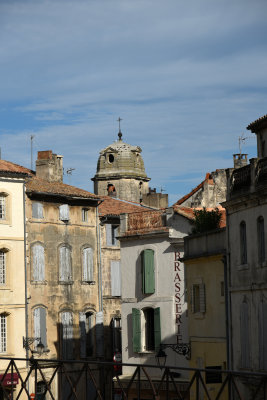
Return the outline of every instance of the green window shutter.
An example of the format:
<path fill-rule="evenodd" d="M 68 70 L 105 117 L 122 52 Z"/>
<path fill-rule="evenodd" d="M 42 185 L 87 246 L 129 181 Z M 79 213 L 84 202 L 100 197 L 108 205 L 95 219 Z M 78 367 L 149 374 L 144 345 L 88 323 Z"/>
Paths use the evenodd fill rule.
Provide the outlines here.
<path fill-rule="evenodd" d="M 142 265 L 143 285 L 143 293 L 146 294 L 153 294 L 155 291 L 155 283 L 154 262 L 154 251 L 150 249 L 147 249 L 142 252 L 141 258 L 142 256 Z"/>
<path fill-rule="evenodd" d="M 155 349 L 156 351 L 159 350 L 160 345 L 161 341 L 161 332 L 160 315 L 160 308 L 156 308 L 155 310 L 154 308 L 154 337 Z"/>
<path fill-rule="evenodd" d="M 132 310 L 132 314 L 133 334 L 133 351 L 136 352 L 140 352 L 141 350 L 141 311 L 138 309 L 133 308 Z"/>

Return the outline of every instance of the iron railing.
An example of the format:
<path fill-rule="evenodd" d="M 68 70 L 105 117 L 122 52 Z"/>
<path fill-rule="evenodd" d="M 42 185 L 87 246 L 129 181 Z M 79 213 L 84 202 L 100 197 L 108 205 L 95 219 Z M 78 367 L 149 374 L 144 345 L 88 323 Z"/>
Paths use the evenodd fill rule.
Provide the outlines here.
<path fill-rule="evenodd" d="M 74 399 L 79 400 L 111 400 L 154 399 L 205 400 L 223 400 L 227 399 L 254 400 L 267 399 L 267 373 L 245 372 L 216 369 L 206 369 L 180 368 L 168 366 L 160 368 L 154 365 L 121 364 L 110 362 L 88 361 L 77 361 L 7 358 L 0 357 L 0 367 L 2 371 L 0 375 L 0 399 L 14 399 L 70 400 Z M 127 374 L 121 374 L 127 368 Z M 3 364 L 7 364 L 4 371 Z"/>

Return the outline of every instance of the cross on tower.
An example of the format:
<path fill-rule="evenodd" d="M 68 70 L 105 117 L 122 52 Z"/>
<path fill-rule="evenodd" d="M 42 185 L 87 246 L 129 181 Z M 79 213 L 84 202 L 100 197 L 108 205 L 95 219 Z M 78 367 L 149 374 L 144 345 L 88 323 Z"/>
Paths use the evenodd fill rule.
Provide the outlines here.
<path fill-rule="evenodd" d="M 122 135 L 120 125 L 120 121 L 123 120 L 119 117 L 117 121 L 119 122 L 119 132 L 118 135 L 120 141 L 122 137 Z"/>

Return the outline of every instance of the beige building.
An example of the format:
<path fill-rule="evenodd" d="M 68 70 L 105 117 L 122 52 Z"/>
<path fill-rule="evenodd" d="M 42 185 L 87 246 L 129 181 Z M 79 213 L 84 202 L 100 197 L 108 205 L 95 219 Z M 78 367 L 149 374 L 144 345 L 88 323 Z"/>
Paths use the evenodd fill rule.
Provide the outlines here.
<path fill-rule="evenodd" d="M 188 303 L 188 324 L 189 340 L 191 344 L 191 352 L 190 367 L 216 371 L 207 371 L 202 375 L 208 391 L 215 397 L 222 384 L 223 377 L 220 371 L 227 369 L 227 351 L 225 285 L 225 267 L 224 262 L 225 258 L 226 238 L 225 227 L 214 231 L 193 235 L 185 238 L 185 254 L 184 258 Z M 207 399 L 206 394 L 200 384 L 201 399 Z M 194 385 L 191 390 L 191 397 L 196 399 L 196 388 Z M 227 399 L 229 395 L 226 388 L 222 398 Z"/>
<path fill-rule="evenodd" d="M 28 171 L 24 168 L 6 161 L 0 160 L 0 357 L 10 357 L 25 358 L 25 350 L 23 347 L 23 339 L 27 334 L 25 322 L 26 311 L 25 306 L 25 223 L 24 200 L 25 181 Z M 0 399 L 4 398 L 3 390 L 4 390 L 6 395 L 11 393 L 11 384 L 13 383 L 16 394 L 18 393 L 17 387 L 19 387 L 19 378 L 17 372 L 13 376 L 13 382 L 10 375 L 12 369 L 9 369 L 2 383 L 3 389 L 0 387 Z M 16 363 L 23 378 L 25 379 L 26 373 L 26 361 L 18 361 Z M 0 360 L 0 380 L 3 380 L 3 375 L 8 365 L 8 361 Z"/>

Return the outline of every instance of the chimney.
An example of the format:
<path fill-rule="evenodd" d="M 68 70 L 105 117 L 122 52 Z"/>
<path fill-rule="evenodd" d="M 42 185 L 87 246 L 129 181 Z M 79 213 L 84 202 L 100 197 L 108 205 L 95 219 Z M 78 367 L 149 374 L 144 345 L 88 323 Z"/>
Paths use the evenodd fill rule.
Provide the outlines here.
<path fill-rule="evenodd" d="M 46 180 L 50 182 L 63 182 L 63 156 L 52 153 L 52 149 L 47 151 L 38 151 L 38 157 L 36 161 L 36 177 Z"/>
<path fill-rule="evenodd" d="M 237 169 L 247 165 L 247 154 L 243 154 L 239 153 L 237 154 L 233 154 L 234 168 Z"/>

